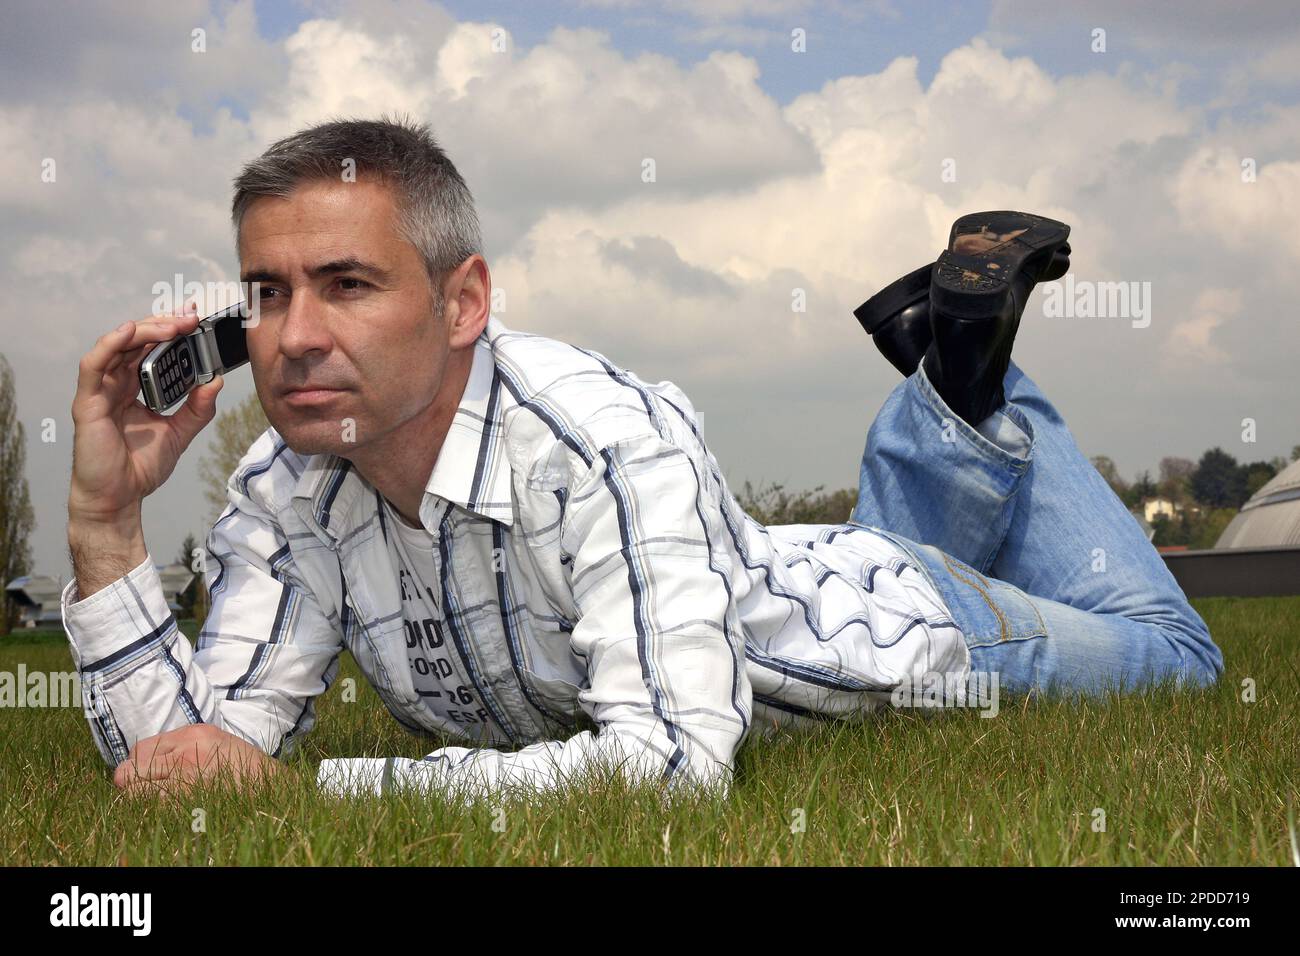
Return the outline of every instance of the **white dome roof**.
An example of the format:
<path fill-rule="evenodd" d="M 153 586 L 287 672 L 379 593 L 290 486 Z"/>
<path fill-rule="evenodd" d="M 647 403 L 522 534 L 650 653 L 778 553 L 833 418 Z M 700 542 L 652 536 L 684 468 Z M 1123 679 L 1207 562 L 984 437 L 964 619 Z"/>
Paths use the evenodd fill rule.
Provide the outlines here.
<path fill-rule="evenodd" d="M 1220 536 L 1215 548 L 1273 547 L 1284 546 L 1300 547 L 1300 459 L 1281 471 L 1250 498 Z"/>

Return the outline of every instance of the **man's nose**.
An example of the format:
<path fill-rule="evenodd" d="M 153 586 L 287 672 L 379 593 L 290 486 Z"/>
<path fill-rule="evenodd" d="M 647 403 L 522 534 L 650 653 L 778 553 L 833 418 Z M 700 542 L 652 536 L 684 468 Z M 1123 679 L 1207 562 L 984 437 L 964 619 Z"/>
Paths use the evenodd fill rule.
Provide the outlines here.
<path fill-rule="evenodd" d="M 327 353 L 332 347 L 332 339 L 329 333 L 324 307 L 309 291 L 292 295 L 279 331 L 279 350 L 289 359 L 299 359 L 312 352 Z"/>

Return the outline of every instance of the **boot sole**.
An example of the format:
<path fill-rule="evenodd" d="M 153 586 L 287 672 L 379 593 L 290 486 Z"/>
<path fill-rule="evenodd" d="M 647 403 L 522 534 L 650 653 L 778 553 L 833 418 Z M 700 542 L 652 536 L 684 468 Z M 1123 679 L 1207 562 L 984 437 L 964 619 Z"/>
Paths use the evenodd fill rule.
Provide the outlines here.
<path fill-rule="evenodd" d="M 1000 314 L 1011 291 L 1013 278 L 1024 271 L 1036 280 L 1049 276 L 1059 278 L 1068 267 L 1068 253 L 1060 254 L 1070 233 L 1068 224 L 1030 214 L 1007 211 L 993 211 L 963 216 L 955 222 L 950 233 L 949 248 L 942 253 L 934 266 L 931 296 L 932 307 L 950 316 L 966 319 L 986 319 Z M 1025 229 L 1022 234 L 979 253 L 955 253 L 950 248 L 960 236 L 980 233 L 984 228 L 1000 234 Z"/>

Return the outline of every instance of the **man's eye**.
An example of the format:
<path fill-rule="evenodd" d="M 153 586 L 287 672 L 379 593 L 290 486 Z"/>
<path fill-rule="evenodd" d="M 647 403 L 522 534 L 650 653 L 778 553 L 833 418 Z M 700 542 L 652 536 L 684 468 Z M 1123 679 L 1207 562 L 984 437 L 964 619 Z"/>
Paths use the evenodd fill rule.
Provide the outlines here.
<path fill-rule="evenodd" d="M 262 285 L 259 289 L 259 297 L 262 299 L 267 299 L 271 297 L 273 293 L 277 293 L 279 291 Z"/>
<path fill-rule="evenodd" d="M 355 278 L 341 278 L 338 280 L 341 287 L 346 291 L 358 291 L 362 288 L 370 285 L 363 280 Z"/>

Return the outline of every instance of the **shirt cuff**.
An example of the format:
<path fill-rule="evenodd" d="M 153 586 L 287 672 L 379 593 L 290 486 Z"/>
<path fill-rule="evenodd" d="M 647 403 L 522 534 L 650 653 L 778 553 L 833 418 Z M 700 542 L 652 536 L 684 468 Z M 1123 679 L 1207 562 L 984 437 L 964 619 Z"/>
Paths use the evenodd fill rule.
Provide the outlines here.
<path fill-rule="evenodd" d="M 86 598 L 80 598 L 75 577 L 64 587 L 60 599 L 63 627 L 69 638 L 73 659 L 79 669 L 105 659 L 145 636 L 155 634 L 172 615 L 151 555 L 146 554 L 145 559 L 127 574 Z"/>
<path fill-rule="evenodd" d="M 395 758 L 337 758 L 322 760 L 318 768 L 317 787 L 328 795 L 338 797 L 354 795 L 378 795 L 390 788 Z"/>

